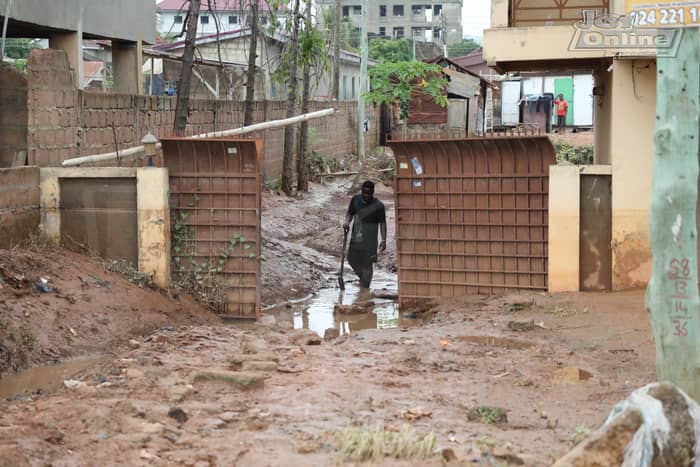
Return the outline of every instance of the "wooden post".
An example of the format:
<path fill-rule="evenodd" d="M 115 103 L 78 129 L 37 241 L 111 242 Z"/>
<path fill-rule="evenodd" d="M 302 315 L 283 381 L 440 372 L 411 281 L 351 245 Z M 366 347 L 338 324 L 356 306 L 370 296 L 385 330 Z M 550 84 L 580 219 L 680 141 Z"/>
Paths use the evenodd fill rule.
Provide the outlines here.
<path fill-rule="evenodd" d="M 653 274 L 647 290 L 647 307 L 650 312 L 656 345 L 657 378 L 661 381 L 669 381 L 679 386 L 696 400 L 700 400 L 700 322 L 698 288 L 698 264 L 696 210 L 698 191 L 698 121 L 700 90 L 700 53 L 698 29 L 685 28 L 676 57 L 658 57 L 657 62 L 657 107 L 650 219 L 653 260 Z"/>

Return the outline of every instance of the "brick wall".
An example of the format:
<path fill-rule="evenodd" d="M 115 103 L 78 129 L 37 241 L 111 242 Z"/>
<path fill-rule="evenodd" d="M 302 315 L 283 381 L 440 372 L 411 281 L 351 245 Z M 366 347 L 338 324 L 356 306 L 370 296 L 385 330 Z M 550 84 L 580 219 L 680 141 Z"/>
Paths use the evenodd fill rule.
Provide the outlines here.
<path fill-rule="evenodd" d="M 176 101 L 174 97 L 137 96 L 73 90 L 71 77 L 65 52 L 50 50 L 32 50 L 28 64 L 29 103 L 28 108 L 28 163 L 42 166 L 59 165 L 63 160 L 75 157 L 114 151 L 116 147 L 123 149 L 139 145 L 142 137 L 149 131 L 160 138 L 171 136 Z M 330 118 L 309 122 L 313 130 L 312 149 L 335 156 L 356 152 L 356 102 L 311 102 L 312 111 L 333 107 L 338 111 Z M 191 135 L 239 127 L 243 121 L 243 101 L 191 100 L 190 114 L 186 134 Z M 275 179 L 281 175 L 283 152 L 283 128 L 263 132 L 253 135 L 264 139 L 264 174 L 266 179 Z M 284 118 L 286 104 L 282 101 L 257 101 L 253 119 L 258 122 Z M 368 148 L 376 146 L 378 139 L 378 119 L 371 108 L 368 113 L 374 120 L 365 142 Z M 141 165 L 144 161 L 132 159 L 123 161 L 123 165 Z"/>
<path fill-rule="evenodd" d="M 39 203 L 39 167 L 20 167 L 18 168 L 0 169 L 0 248 L 8 248 L 20 241 L 26 239 L 29 235 L 38 231 L 40 216 Z"/>
<path fill-rule="evenodd" d="M 23 164 L 22 157 L 17 157 L 22 153 L 26 158 L 27 144 L 27 80 L 22 73 L 18 72 L 8 63 L 0 62 L 0 167 L 12 167 L 16 161 Z"/>

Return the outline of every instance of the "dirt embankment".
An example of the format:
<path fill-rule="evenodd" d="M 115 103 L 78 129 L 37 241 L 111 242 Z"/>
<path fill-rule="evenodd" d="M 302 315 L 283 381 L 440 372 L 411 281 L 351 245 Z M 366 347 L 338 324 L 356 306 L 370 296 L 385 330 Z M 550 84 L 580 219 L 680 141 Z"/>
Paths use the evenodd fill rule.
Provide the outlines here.
<path fill-rule="evenodd" d="M 146 335 L 160 327 L 170 325 L 215 323 L 219 321 L 215 315 L 200 306 L 187 296 L 171 297 L 164 292 L 133 284 L 119 274 L 107 272 L 100 262 L 83 255 L 48 245 L 36 245 L 0 251 L 0 374 L 16 371 L 33 365 L 53 363 L 73 357 L 112 351 L 132 337 Z"/>
<path fill-rule="evenodd" d="M 348 191 L 352 183 L 352 179 L 337 179 L 324 184 L 312 184 L 310 192 L 303 195 L 303 200 L 267 192 L 263 198 L 262 232 L 263 240 L 263 254 L 266 259 L 262 267 L 262 305 L 271 305 L 286 300 L 303 297 L 321 288 L 335 286 L 340 263 L 341 248 L 343 241 L 342 223 L 351 197 Z M 395 265 L 394 214 L 393 189 L 378 183 L 375 196 L 385 204 L 387 211 L 388 236 L 387 251 L 380 255 L 378 269 L 391 270 Z"/>

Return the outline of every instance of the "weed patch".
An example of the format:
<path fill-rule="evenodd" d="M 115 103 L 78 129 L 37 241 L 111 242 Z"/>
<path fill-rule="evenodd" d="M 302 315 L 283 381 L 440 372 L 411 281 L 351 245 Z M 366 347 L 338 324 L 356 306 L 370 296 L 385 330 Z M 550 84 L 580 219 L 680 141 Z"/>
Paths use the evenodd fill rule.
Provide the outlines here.
<path fill-rule="evenodd" d="M 383 424 L 379 423 L 373 428 L 365 426 L 361 427 L 349 427 L 339 434 L 340 450 L 348 460 L 359 462 L 380 460 L 386 457 L 404 460 L 411 460 L 426 459 L 433 456 L 437 437 L 432 432 L 424 436 L 418 435 L 411 426 L 406 425 L 399 431 L 387 431 Z"/>
<path fill-rule="evenodd" d="M 479 421 L 483 423 L 496 425 L 497 424 L 507 423 L 507 415 L 506 410 L 499 407 L 481 405 L 470 409 L 467 415 L 470 421 Z"/>

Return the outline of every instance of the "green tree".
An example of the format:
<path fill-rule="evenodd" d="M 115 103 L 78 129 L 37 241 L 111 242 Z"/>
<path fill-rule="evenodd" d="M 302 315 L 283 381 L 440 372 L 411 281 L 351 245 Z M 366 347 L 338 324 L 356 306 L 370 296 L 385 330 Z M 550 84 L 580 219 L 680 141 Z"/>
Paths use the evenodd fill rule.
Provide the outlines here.
<path fill-rule="evenodd" d="M 5 56 L 14 59 L 27 59 L 31 50 L 38 47 L 37 41 L 33 39 L 15 38 L 7 38 L 5 45 Z"/>
<path fill-rule="evenodd" d="M 345 50 L 358 53 L 360 44 L 359 32 L 359 28 L 354 24 L 350 18 L 344 17 L 340 22 L 340 32 L 339 30 L 340 47 Z M 325 35 L 326 40 L 330 43 L 331 41 L 335 23 L 333 7 L 322 9 L 323 21 L 326 26 Z"/>
<path fill-rule="evenodd" d="M 369 49 L 369 57 L 380 62 L 393 62 L 408 61 L 412 59 L 412 54 L 411 47 L 407 39 L 403 38 L 398 40 L 375 38 L 370 42 Z"/>
<path fill-rule="evenodd" d="M 457 57 L 466 55 L 473 51 L 482 45 L 476 41 L 472 39 L 464 39 L 460 42 L 458 42 L 448 46 L 448 53 L 450 57 Z"/>
<path fill-rule="evenodd" d="M 364 95 L 367 102 L 377 104 L 385 103 L 391 105 L 398 103 L 401 107 L 401 115 L 404 122 L 404 132 L 406 131 L 410 100 L 413 95 L 420 94 L 431 96 L 436 103 L 444 108 L 448 104 L 446 90 L 448 80 L 444 77 L 440 65 L 416 61 L 403 61 L 401 62 L 385 62 L 377 65 L 370 70 L 371 91 Z"/>

